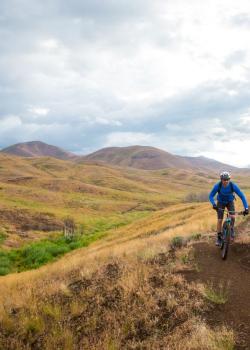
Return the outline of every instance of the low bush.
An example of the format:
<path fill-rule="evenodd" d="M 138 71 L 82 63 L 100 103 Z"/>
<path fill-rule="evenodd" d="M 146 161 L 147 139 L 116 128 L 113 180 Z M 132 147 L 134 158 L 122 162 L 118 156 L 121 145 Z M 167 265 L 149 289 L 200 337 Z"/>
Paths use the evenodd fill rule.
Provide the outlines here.
<path fill-rule="evenodd" d="M 188 194 L 187 195 L 184 200 L 184 202 L 189 202 L 187 203 L 194 202 L 207 202 L 208 200 L 208 194 L 207 192 L 203 192 L 199 193 L 192 192 Z"/>
<path fill-rule="evenodd" d="M 4 252 L 0 251 L 0 275 L 5 275 L 9 273 L 11 269 L 11 261 L 10 257 L 9 257 L 7 252 Z"/>
<path fill-rule="evenodd" d="M 6 235 L 4 232 L 0 231 L 0 244 L 2 244 L 5 240 L 7 236 Z"/>
<path fill-rule="evenodd" d="M 72 250 L 83 247 L 86 247 L 93 242 L 105 236 L 106 232 L 95 232 L 97 233 L 81 236 L 77 236 L 69 240 L 62 235 L 56 239 L 50 240 L 44 240 L 37 242 L 31 244 L 18 249 L 14 249 L 10 251 L 0 251 L 0 275 L 5 275 L 12 272 L 18 272 L 27 270 L 31 269 L 35 269 L 49 262 L 53 261 L 59 257 Z"/>
<path fill-rule="evenodd" d="M 203 293 L 206 298 L 207 299 L 215 304 L 224 304 L 227 302 L 228 298 L 228 292 L 226 286 L 220 285 L 217 288 L 211 285 L 209 286 L 205 286 Z"/>
<path fill-rule="evenodd" d="M 46 241 L 41 241 L 41 242 L 33 244 L 29 246 L 22 249 L 20 253 L 20 257 L 22 264 L 22 268 L 29 269 L 36 268 L 52 260 L 57 257 L 62 255 L 70 251 L 70 247 L 65 244 L 60 244 L 60 242 Z"/>
<path fill-rule="evenodd" d="M 173 237 L 170 244 L 172 249 L 180 248 L 184 245 L 185 241 L 184 241 L 183 237 L 179 236 L 175 236 L 177 237 Z"/>
<path fill-rule="evenodd" d="M 190 240 L 196 240 L 194 241 L 200 240 L 202 235 L 200 234 L 202 233 L 196 233 L 190 236 Z"/>

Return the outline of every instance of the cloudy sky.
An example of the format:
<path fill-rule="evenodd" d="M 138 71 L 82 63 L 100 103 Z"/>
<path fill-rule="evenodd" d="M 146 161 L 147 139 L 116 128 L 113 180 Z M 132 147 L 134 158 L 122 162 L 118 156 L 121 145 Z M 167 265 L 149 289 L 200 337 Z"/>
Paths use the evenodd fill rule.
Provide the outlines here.
<path fill-rule="evenodd" d="M 250 164 L 250 14 L 250 0 L 188 0 L 0 0 L 0 149 L 15 143 L 40 140 L 83 155 L 104 147 L 115 146 L 144 145 L 154 146 L 179 155 L 202 155 L 238 166 L 245 166 Z"/>

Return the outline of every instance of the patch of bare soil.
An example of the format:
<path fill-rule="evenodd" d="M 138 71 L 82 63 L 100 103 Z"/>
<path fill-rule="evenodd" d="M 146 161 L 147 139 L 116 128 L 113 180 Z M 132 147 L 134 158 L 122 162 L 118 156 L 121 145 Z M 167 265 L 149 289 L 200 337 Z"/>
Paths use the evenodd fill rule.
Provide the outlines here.
<path fill-rule="evenodd" d="M 8 222 L 10 225 L 15 227 L 17 231 L 27 231 L 32 230 L 47 231 L 45 232 L 59 230 L 63 228 L 63 223 L 59 220 L 51 213 L 36 213 L 32 211 L 25 209 L 0 209 L 0 222 Z"/>
<path fill-rule="evenodd" d="M 183 273 L 188 281 L 201 282 L 214 287 L 215 289 L 221 285 L 226 286 L 227 301 L 223 304 L 214 304 L 212 308 L 206 315 L 207 321 L 210 325 L 215 327 L 223 324 L 233 329 L 236 335 L 236 344 L 235 349 L 241 350 L 246 349 L 250 349 L 250 245 L 237 242 L 233 243 L 230 247 L 229 254 L 227 260 L 223 261 L 220 256 L 220 249 L 214 245 L 214 242 L 208 243 L 202 242 L 194 245 L 194 255 L 197 266 L 197 270 Z"/>

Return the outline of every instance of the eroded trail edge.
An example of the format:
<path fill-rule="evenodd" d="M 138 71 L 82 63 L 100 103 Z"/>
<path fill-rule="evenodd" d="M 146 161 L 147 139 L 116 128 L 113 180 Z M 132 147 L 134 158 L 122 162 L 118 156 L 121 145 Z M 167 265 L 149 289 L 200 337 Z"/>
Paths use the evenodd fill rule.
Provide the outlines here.
<path fill-rule="evenodd" d="M 200 242 L 193 245 L 194 251 L 194 257 L 197 267 L 195 270 L 183 272 L 188 282 L 200 282 L 215 290 L 220 291 L 222 290 L 225 298 L 225 303 L 214 303 L 214 307 L 206 314 L 207 322 L 214 327 L 224 325 L 234 330 L 236 337 L 236 344 L 235 349 L 250 349 L 250 243 L 243 243 L 242 239 L 250 235 L 250 224 L 248 223 L 239 230 L 239 235 L 236 241 L 230 247 L 229 255 L 227 260 L 223 261 L 220 256 L 220 252 L 218 248 L 214 246 L 214 239 L 209 242 Z"/>

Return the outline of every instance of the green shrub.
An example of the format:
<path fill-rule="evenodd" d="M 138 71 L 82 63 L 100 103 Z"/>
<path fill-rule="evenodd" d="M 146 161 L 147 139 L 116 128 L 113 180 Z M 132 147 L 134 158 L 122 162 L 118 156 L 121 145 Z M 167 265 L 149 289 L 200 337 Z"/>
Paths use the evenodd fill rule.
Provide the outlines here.
<path fill-rule="evenodd" d="M 11 272 L 22 271 L 31 269 L 35 269 L 55 259 L 72 250 L 79 248 L 88 246 L 95 241 L 104 237 L 109 229 L 127 224 L 126 221 L 132 220 L 132 215 L 125 221 L 111 220 L 110 222 L 101 219 L 94 223 L 94 225 L 87 231 L 86 227 L 85 225 L 86 233 L 81 235 L 79 232 L 72 237 L 66 237 L 62 234 L 52 239 L 47 239 L 27 245 L 21 248 L 15 249 L 8 251 L 0 252 L 0 275 L 5 275 Z"/>
<path fill-rule="evenodd" d="M 107 233 L 101 232 L 96 232 L 96 233 L 87 235 L 77 236 L 70 240 L 69 240 L 62 235 L 56 239 L 50 240 L 44 240 L 37 242 L 31 244 L 18 249 L 14 249 L 10 251 L 0 251 L 0 275 L 5 275 L 11 272 L 18 271 L 18 272 L 30 269 L 35 269 L 49 262 L 54 260 L 59 257 L 72 250 L 83 247 L 86 247 L 90 244 L 98 239 L 102 238 Z"/>
<path fill-rule="evenodd" d="M 72 250 L 82 247 L 81 242 L 79 241 L 71 241 L 73 242 L 69 242 L 69 248 Z"/>
<path fill-rule="evenodd" d="M 28 318 L 24 323 L 24 329 L 26 333 L 26 334 L 30 340 L 37 335 L 42 333 L 44 331 L 45 327 L 44 321 L 42 318 L 36 317 L 30 317 L 32 318 Z"/>
<path fill-rule="evenodd" d="M 187 194 L 184 200 L 184 202 L 207 202 L 208 200 L 208 193 L 206 192 L 196 193 L 192 192 L 188 194 Z"/>
<path fill-rule="evenodd" d="M 184 241 L 183 237 L 179 236 L 175 236 L 177 237 L 173 237 L 171 241 L 171 248 L 173 249 L 180 248 L 184 245 Z"/>
<path fill-rule="evenodd" d="M 0 266 L 0 276 L 3 276 L 9 274 L 11 271 L 9 267 Z"/>
<path fill-rule="evenodd" d="M 11 261 L 9 257 L 7 252 L 0 252 L 0 275 L 5 275 L 9 273 L 10 273 L 11 269 Z"/>
<path fill-rule="evenodd" d="M 6 235 L 4 232 L 0 231 L 0 244 L 2 244 L 5 240 L 7 236 Z"/>
<path fill-rule="evenodd" d="M 36 268 L 52 260 L 53 260 L 53 258 L 57 257 L 66 253 L 70 250 L 70 247 L 65 244 L 64 245 L 59 242 L 46 241 L 42 241 L 38 243 L 35 243 L 22 249 L 20 256 L 22 264 L 22 266 L 26 269 L 32 268 Z"/>
<path fill-rule="evenodd" d="M 197 233 L 192 235 L 191 234 L 190 240 L 200 240 L 202 235 L 200 234 L 202 233 Z"/>
<path fill-rule="evenodd" d="M 225 286 L 221 285 L 220 284 L 217 288 L 211 285 L 210 286 L 206 286 L 204 289 L 204 296 L 210 301 L 216 304 L 224 304 L 227 302 L 228 298 L 228 292 Z"/>
<path fill-rule="evenodd" d="M 188 264 L 190 260 L 188 254 L 184 255 L 182 255 L 181 258 L 181 262 L 184 264 Z"/>

